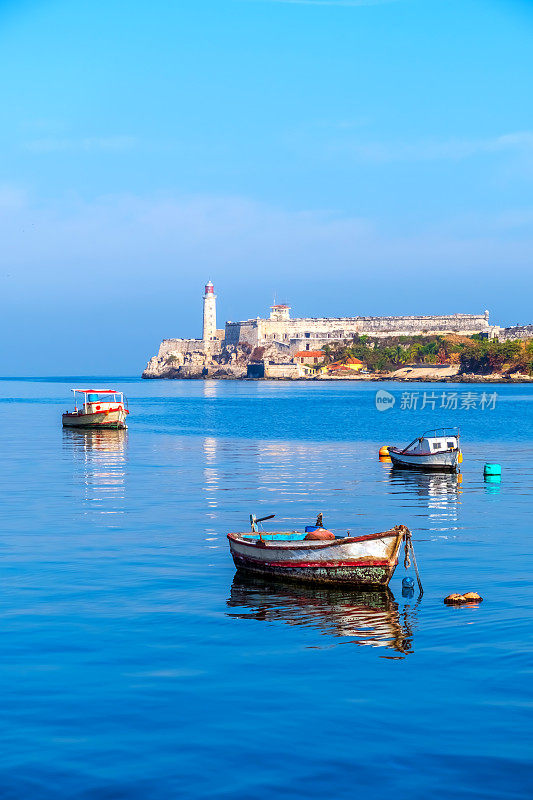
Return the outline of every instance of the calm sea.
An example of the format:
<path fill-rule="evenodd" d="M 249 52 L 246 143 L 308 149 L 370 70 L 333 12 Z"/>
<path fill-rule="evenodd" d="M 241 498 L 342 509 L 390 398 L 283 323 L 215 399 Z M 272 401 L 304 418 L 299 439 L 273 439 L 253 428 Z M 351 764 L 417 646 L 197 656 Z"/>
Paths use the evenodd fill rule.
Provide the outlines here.
<path fill-rule="evenodd" d="M 87 379 L 0 380 L 1 647 L 0 798 L 143 798 L 302 798 L 530 798 L 533 790 L 532 531 L 533 387 L 458 385 L 147 381 Z M 403 523 L 412 529 L 425 592 L 421 600 L 402 596 L 403 565 L 398 567 L 389 592 L 323 590 L 237 578 L 228 551 L 226 533 L 247 528 L 249 514 L 276 514 L 275 526 L 300 527 L 313 521 L 318 511 L 332 530 L 363 534 Z M 406 443 L 425 430 L 443 424 L 460 425 L 465 456 L 462 477 L 397 473 L 376 458 L 381 444 Z M 69 407 L 71 386 L 106 383 L 127 392 L 131 411 L 128 431 L 78 433 L 61 429 L 61 411 Z M 486 600 L 475 608 L 450 608 L 441 602 L 449 592 L 477 590 Z M 390 390 L 396 401 L 392 410 L 376 411 L 375 388 Z M 484 483 L 483 464 L 488 461 L 502 464 L 502 483 Z"/>

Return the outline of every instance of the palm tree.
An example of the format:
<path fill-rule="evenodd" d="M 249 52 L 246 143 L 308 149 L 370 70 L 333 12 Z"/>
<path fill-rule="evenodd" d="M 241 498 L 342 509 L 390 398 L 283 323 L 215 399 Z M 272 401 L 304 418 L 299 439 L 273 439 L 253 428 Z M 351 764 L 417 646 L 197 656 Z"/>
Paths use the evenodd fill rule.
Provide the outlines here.
<path fill-rule="evenodd" d="M 323 353 L 324 353 L 324 363 L 326 364 L 331 362 L 332 358 L 332 349 L 330 345 L 326 344 L 321 348 Z"/>
<path fill-rule="evenodd" d="M 393 359 L 395 364 L 403 363 L 402 362 L 402 360 L 405 352 L 399 343 L 395 348 L 394 351 Z"/>

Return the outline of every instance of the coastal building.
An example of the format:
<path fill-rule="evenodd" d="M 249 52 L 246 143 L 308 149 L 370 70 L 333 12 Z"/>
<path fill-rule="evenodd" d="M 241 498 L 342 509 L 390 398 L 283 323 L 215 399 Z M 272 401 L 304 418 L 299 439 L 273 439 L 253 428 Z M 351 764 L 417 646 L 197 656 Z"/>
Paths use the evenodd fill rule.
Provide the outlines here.
<path fill-rule="evenodd" d="M 359 372 L 365 369 L 365 364 L 360 360 L 350 355 L 345 361 L 341 362 L 337 361 L 323 366 L 319 368 L 319 372 L 324 373 L 330 373 L 332 374 L 339 371 L 350 372 Z"/>
<path fill-rule="evenodd" d="M 277 363 L 269 360 L 263 363 L 263 375 L 258 377 L 285 379 L 313 378 L 317 373 L 316 367 L 301 363 L 294 360 L 286 362 L 281 362 Z"/>
<path fill-rule="evenodd" d="M 253 348 L 275 344 L 280 351 L 292 355 L 301 350 L 318 350 L 333 341 L 349 340 L 356 336 L 367 335 L 371 337 L 403 336 L 445 334 L 455 333 L 464 335 L 483 334 L 490 336 L 492 327 L 489 322 L 489 311 L 479 314 L 469 314 L 459 313 L 448 315 L 385 316 L 383 317 L 363 316 L 336 318 L 291 318 L 289 305 L 275 305 L 270 308 L 269 319 L 259 317 L 239 322 L 226 322 L 224 339 L 225 343 L 234 345 L 246 343 Z"/>
<path fill-rule="evenodd" d="M 523 337 L 526 329 L 504 330 L 490 325 L 488 310 L 481 314 L 421 315 L 407 316 L 366 316 L 305 318 L 291 317 L 291 307 L 286 304 L 271 305 L 268 318 L 257 317 L 237 322 L 227 321 L 224 329 L 217 329 L 217 299 L 213 283 L 210 279 L 205 285 L 203 300 L 203 326 L 201 339 L 163 339 L 157 355 L 151 358 L 143 374 L 147 377 L 172 376 L 179 372 L 180 376 L 195 376 L 224 368 L 227 372 L 235 375 L 246 374 L 247 364 L 261 361 L 275 372 L 284 373 L 284 365 L 291 363 L 298 368 L 292 371 L 300 375 L 315 370 L 323 357 L 322 348 L 335 342 L 350 341 L 356 336 L 366 335 L 372 338 L 442 334 L 483 335 L 490 339 L 501 334 L 503 339 Z M 347 367 L 354 372 L 363 369 L 364 365 L 355 363 Z"/>
<path fill-rule="evenodd" d="M 496 338 L 500 341 L 519 340 L 525 340 L 533 338 L 533 324 L 527 325 L 516 325 L 508 327 L 504 327 L 494 326 L 491 338 Z"/>
<path fill-rule="evenodd" d="M 321 350 L 305 350 L 294 353 L 293 357 L 296 362 L 301 364 L 308 365 L 315 365 L 323 361 L 324 357 L 324 352 Z"/>
<path fill-rule="evenodd" d="M 424 335 L 457 333 L 463 335 L 484 334 L 489 337 L 496 328 L 489 323 L 489 311 L 479 314 L 459 313 L 448 315 L 382 316 L 367 316 L 312 318 L 291 318 L 291 306 L 284 304 L 276 304 L 270 307 L 269 318 L 258 317 L 238 322 L 227 321 L 224 329 L 216 329 L 216 296 L 213 283 L 209 280 L 206 284 L 203 299 L 203 326 L 202 339 L 166 339 L 167 349 L 185 353 L 195 349 L 214 354 L 220 350 L 221 346 L 244 345 L 257 348 L 274 345 L 278 353 L 293 356 L 302 351 L 318 351 L 325 345 L 363 335 L 375 337 Z"/>

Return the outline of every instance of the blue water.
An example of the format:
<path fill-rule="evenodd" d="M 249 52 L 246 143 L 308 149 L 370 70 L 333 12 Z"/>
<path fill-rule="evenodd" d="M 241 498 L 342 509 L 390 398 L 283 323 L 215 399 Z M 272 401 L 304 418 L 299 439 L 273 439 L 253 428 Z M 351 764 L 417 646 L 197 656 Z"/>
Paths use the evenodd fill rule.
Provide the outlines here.
<path fill-rule="evenodd" d="M 63 432 L 59 414 L 70 404 L 69 389 L 93 380 L 0 380 L 1 582 L 1 685 L 0 798 L 303 798 L 530 798 L 532 793 L 532 520 L 533 386 L 491 386 L 499 395 L 494 409 L 409 410 L 399 407 L 402 391 L 483 392 L 483 386 L 370 384 L 141 381 L 110 378 L 98 381 L 126 391 L 131 411 L 128 432 Z M 425 592 L 422 599 L 401 597 L 402 564 L 397 568 L 389 595 L 370 591 L 322 590 L 236 578 L 225 539 L 229 530 L 247 530 L 249 513 L 277 515 L 271 527 L 303 528 L 321 511 L 333 531 L 376 532 L 401 522 L 412 529 Z M 395 472 L 376 458 L 381 444 L 405 444 L 425 429 L 445 424 L 460 425 L 465 458 L 461 477 Z M 451 608 L 441 602 L 449 592 L 476 590 L 486 599 L 477 607 Z M 378 413 L 374 401 L 376 388 L 387 388 L 398 398 L 394 409 Z M 488 461 L 502 464 L 502 483 L 484 483 L 483 464 Z"/>

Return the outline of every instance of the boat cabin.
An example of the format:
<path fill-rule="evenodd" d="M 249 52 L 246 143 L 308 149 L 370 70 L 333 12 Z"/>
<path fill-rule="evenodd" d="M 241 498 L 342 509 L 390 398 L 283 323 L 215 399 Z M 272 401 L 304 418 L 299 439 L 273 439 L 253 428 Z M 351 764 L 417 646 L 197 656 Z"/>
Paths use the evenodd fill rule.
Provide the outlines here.
<path fill-rule="evenodd" d="M 439 429 L 426 432 L 420 437 L 416 439 L 407 446 L 401 452 L 405 454 L 416 455 L 428 455 L 455 450 L 459 448 L 459 435 L 457 431 L 447 433 L 446 429 Z"/>
<path fill-rule="evenodd" d="M 77 389 L 73 389 L 75 407 L 75 411 L 85 414 L 92 414 L 116 409 L 118 406 L 125 407 L 124 393 L 108 389 L 89 389 L 85 390 Z M 78 395 L 82 401 L 80 402 L 81 408 L 78 410 Z"/>

